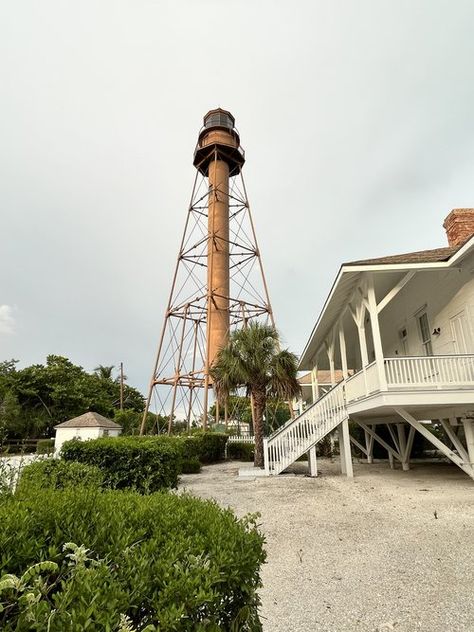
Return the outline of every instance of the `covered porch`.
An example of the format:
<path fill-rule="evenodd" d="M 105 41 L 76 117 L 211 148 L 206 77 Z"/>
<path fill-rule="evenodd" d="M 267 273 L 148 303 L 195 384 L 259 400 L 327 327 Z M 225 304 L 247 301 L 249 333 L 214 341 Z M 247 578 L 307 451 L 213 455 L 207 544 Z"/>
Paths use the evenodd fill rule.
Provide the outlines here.
<path fill-rule="evenodd" d="M 332 384 L 336 384 L 338 372 L 342 377 L 345 403 L 349 418 L 364 430 L 363 442 L 351 436 L 349 441 L 363 451 L 369 463 L 373 458 L 373 446 L 376 441 L 386 449 L 390 464 L 397 460 L 408 470 L 415 431 L 419 432 L 440 452 L 474 479 L 474 353 L 468 332 L 458 335 L 446 315 L 446 308 L 466 281 L 462 269 L 447 267 L 444 263 L 425 266 L 381 266 L 377 269 L 342 268 L 302 357 L 300 368 L 311 371 L 311 400 L 316 403 L 323 394 L 317 381 L 322 369 L 330 372 Z M 382 423 L 388 429 L 390 440 L 383 439 L 377 430 Z M 442 429 L 436 436 L 429 428 L 431 423 Z"/>

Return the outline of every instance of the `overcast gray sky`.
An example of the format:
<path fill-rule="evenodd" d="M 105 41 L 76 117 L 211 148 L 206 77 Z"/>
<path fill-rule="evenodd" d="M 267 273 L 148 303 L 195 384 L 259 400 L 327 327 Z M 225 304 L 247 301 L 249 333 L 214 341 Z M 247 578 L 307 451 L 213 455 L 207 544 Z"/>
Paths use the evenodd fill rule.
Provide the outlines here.
<path fill-rule="evenodd" d="M 1 228 L 0 305 L 0 360 L 15 356 L 23 365 L 44 361 L 48 352 L 64 355 L 89 370 L 98 364 L 117 364 L 123 360 L 130 383 L 144 389 L 149 379 L 194 175 L 191 157 L 204 112 L 219 105 L 233 111 L 247 158 L 245 177 L 277 321 L 287 346 L 300 353 L 342 261 L 445 245 L 442 221 L 452 207 L 474 206 L 474 2 L 458 0 L 312 0 L 308 1 L 206 0 L 81 0 L 14 0 L 0 3 L 0 192 Z"/>

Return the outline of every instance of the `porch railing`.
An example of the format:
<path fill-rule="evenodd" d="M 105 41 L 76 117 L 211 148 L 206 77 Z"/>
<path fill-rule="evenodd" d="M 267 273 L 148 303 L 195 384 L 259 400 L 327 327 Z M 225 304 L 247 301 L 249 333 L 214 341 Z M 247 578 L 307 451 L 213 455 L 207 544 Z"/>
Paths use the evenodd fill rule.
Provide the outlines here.
<path fill-rule="evenodd" d="M 340 382 L 295 419 L 291 420 L 284 426 L 275 431 L 269 438 L 264 440 L 265 468 L 269 474 L 277 474 L 281 472 L 306 452 L 329 432 L 338 426 L 347 416 L 344 394 L 344 383 Z"/>
<path fill-rule="evenodd" d="M 391 390 L 401 388 L 425 388 L 446 389 L 474 387 L 474 353 L 464 355 L 448 355 L 413 357 L 405 356 L 384 359 L 387 386 Z"/>
<path fill-rule="evenodd" d="M 345 391 L 347 403 L 360 399 L 380 390 L 378 371 L 378 367 L 376 362 L 372 362 L 363 369 L 348 378 L 345 382 Z"/>
<path fill-rule="evenodd" d="M 388 390 L 407 389 L 421 389 L 432 388 L 440 390 L 444 389 L 469 388 L 474 388 L 474 354 L 467 354 L 463 355 L 416 356 L 403 356 L 384 358 L 384 370 Z M 378 365 L 375 361 L 345 380 L 345 389 L 346 401 L 350 403 L 364 398 L 381 390 Z"/>
<path fill-rule="evenodd" d="M 342 381 L 321 397 L 295 419 L 291 419 L 264 441 L 265 468 L 268 474 L 278 474 L 284 470 L 348 417 L 347 405 L 382 390 L 386 391 L 436 389 L 474 389 L 474 354 L 460 355 L 426 356 L 419 357 L 405 356 L 384 359 L 383 370 L 385 374 L 380 375 L 381 366 L 374 362 L 368 365 L 362 370 Z M 386 386 L 381 387 L 381 381 L 386 381 Z"/>

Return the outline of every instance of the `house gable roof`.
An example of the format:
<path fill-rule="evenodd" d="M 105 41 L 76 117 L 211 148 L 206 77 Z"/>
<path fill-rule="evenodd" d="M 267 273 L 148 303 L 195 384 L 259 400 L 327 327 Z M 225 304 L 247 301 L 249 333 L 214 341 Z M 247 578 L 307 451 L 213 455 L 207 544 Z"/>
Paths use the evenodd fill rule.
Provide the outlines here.
<path fill-rule="evenodd" d="M 378 258 L 349 262 L 342 265 L 323 306 L 322 310 L 300 357 L 299 370 L 309 370 L 311 366 L 311 357 L 318 348 L 324 338 L 325 333 L 337 317 L 339 317 L 349 301 L 358 278 L 361 273 L 374 271 L 388 274 L 398 272 L 453 267 L 458 265 L 468 255 L 474 251 L 474 235 L 458 247 L 446 247 Z"/>
<path fill-rule="evenodd" d="M 55 426 L 55 429 L 62 428 L 95 428 L 99 427 L 104 428 L 113 428 L 117 429 L 122 427 L 113 421 L 95 412 L 88 412 L 84 414 L 61 423 Z"/>
<path fill-rule="evenodd" d="M 344 266 L 375 265 L 413 263 L 429 263 L 446 261 L 460 249 L 457 247 L 445 247 L 441 248 L 426 250 L 383 257 L 350 262 L 342 264 Z"/>

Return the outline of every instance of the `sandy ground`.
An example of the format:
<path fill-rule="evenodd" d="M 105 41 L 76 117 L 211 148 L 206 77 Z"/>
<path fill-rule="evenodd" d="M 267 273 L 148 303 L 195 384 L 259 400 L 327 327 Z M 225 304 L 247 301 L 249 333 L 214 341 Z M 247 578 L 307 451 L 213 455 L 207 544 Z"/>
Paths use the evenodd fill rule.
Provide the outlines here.
<path fill-rule="evenodd" d="M 304 476 L 306 464 L 297 464 L 299 474 L 243 481 L 236 478 L 240 463 L 233 462 L 206 467 L 200 475 L 183 475 L 181 487 L 204 498 L 213 498 L 223 506 L 231 506 L 239 516 L 249 512 L 260 511 L 262 529 L 266 537 L 268 558 L 262 570 L 262 617 L 265 632 L 342 631 L 385 631 L 410 632 L 418 630 L 437 632 L 474 631 L 474 482 L 453 465 L 417 465 L 409 472 L 391 471 L 386 464 L 356 464 L 354 481 L 339 475 L 337 463 L 321 459 L 318 463 L 321 475 L 315 480 Z"/>

